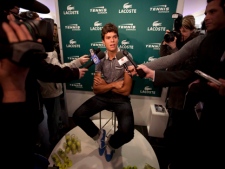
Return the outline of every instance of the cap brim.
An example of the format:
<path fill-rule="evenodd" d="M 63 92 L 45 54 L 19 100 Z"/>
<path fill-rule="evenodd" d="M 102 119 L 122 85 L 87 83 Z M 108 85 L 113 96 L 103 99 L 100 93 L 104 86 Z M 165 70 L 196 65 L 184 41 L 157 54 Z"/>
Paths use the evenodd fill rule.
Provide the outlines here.
<path fill-rule="evenodd" d="M 50 12 L 49 8 L 43 4 L 35 0 L 29 0 L 27 3 L 27 0 L 19 0 L 18 3 L 17 1 L 15 6 L 19 6 L 18 7 L 26 9 L 32 11 L 40 13 L 44 13 L 46 14 Z"/>

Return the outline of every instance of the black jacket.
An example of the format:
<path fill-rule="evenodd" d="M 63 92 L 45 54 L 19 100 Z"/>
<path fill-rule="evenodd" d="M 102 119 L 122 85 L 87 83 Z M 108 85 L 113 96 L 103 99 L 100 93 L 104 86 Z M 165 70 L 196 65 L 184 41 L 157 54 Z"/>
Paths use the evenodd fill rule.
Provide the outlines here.
<path fill-rule="evenodd" d="M 196 160 L 194 164 L 192 164 L 192 159 L 188 158 L 188 162 L 190 165 L 190 169 L 193 165 L 197 168 L 220 168 L 220 166 L 224 164 L 224 158 L 222 158 L 220 154 L 224 152 L 225 146 L 224 144 L 225 140 L 222 133 L 224 133 L 225 125 L 224 121 L 225 117 L 225 96 L 220 95 L 218 91 L 208 85 L 206 79 L 201 79 L 200 83 L 198 83 L 191 85 L 186 98 L 185 110 L 188 114 L 195 113 L 193 108 L 197 102 L 202 101 L 204 104 L 203 108 L 201 112 L 201 117 L 199 121 L 199 127 L 194 129 L 190 133 L 197 130 L 196 135 L 185 135 L 189 138 L 194 140 L 193 145 L 189 144 L 190 152 L 195 153 Z M 217 79 L 221 78 L 225 79 L 225 59 L 223 58 L 225 50 L 225 43 L 224 39 L 225 35 L 225 29 L 222 30 L 213 32 L 214 33 L 206 32 L 208 34 L 201 44 L 198 53 L 198 61 L 197 68 L 202 71 Z M 188 127 L 192 127 L 189 123 Z M 210 153 L 213 156 L 209 156 Z M 186 154 L 191 154 L 187 152 Z"/>
<path fill-rule="evenodd" d="M 37 79 L 42 81 L 45 82 L 52 82 L 61 83 L 70 82 L 70 81 L 79 79 L 79 69 L 71 69 L 68 67 L 61 68 L 60 66 L 49 64 L 44 60 L 31 66 L 30 70 L 27 76 L 26 83 L 26 88 L 27 96 L 26 94 L 27 101 L 33 110 L 33 111 L 38 113 L 37 114 L 36 122 L 39 123 L 43 120 L 43 109 L 42 111 L 43 105 L 42 98 L 41 96 L 39 82 L 38 84 Z"/>

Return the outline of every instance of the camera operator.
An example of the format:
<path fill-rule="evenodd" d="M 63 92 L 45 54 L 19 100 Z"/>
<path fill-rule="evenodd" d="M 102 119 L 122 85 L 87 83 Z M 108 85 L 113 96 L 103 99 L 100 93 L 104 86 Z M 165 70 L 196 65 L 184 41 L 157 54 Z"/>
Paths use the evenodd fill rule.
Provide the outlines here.
<path fill-rule="evenodd" d="M 0 28 L 4 34 L 1 33 L 0 43 L 1 51 L 0 79 L 1 89 L 0 93 L 1 103 L 1 113 L 3 113 L 3 119 L 10 119 L 11 130 L 6 130 L 4 126 L 1 127 L 5 140 L 3 145 L 7 146 L 7 150 L 4 154 L 4 157 L 9 158 L 13 152 L 25 152 L 25 156 L 18 155 L 19 161 L 23 161 L 32 165 L 29 160 L 34 156 L 30 154 L 35 152 L 34 147 L 36 140 L 38 124 L 43 120 L 42 100 L 39 89 L 40 90 L 37 79 L 48 82 L 67 82 L 82 78 L 87 70 L 86 68 L 78 69 L 71 69 L 67 67 L 62 68 L 58 66 L 47 63 L 44 59 L 47 55 L 45 49 L 41 43 L 34 42 L 33 36 L 34 36 L 25 23 L 21 23 L 9 21 L 10 26 L 7 26 L 7 19 L 14 20 L 16 19 L 9 11 L 16 6 L 41 13 L 50 13 L 49 9 L 44 5 L 34 0 L 21 0 L 19 1 L 13 0 L 6 3 L 0 7 L 1 13 L 2 13 L 0 22 L 3 23 L 3 28 Z M 16 102 L 15 105 L 19 102 L 18 106 L 11 106 L 7 104 L 9 102 Z M 21 137 L 17 139 L 14 133 L 19 133 Z M 28 169 L 33 167 L 24 167 Z M 24 80 L 26 84 L 23 84 Z"/>
<path fill-rule="evenodd" d="M 25 168 L 33 168 L 34 163 L 33 158 L 34 149 L 33 151 L 34 136 L 34 132 L 32 132 L 35 127 L 33 122 L 35 120 L 28 105 L 26 101 L 26 96 L 25 81 L 30 67 L 21 67 L 16 64 L 5 58 L 0 60 L 0 83 L 3 94 L 2 102 L 0 103 L 0 107 L 2 119 L 10 121 L 10 126 L 6 128 L 1 122 L 1 133 L 4 137 L 2 144 L 7 147 L 5 151 L 0 152 L 5 155 L 2 156 L 2 161 L 6 161 L 10 160 L 13 153 L 18 153 L 23 152 L 23 155 L 19 154 L 16 155 L 17 160 L 24 161 Z M 28 40 L 33 40 L 29 33 L 26 29 L 24 25 L 18 25 L 11 21 L 8 24 L 4 22 L 1 26 L 6 33 L 10 43 L 16 43 Z M 9 164 L 8 168 L 14 168 L 18 167 L 16 163 L 16 167 L 11 163 L 6 163 Z M 20 133 L 20 137 L 18 139 L 16 133 Z"/>
<path fill-rule="evenodd" d="M 40 130 L 40 136 L 44 134 L 44 138 L 40 137 L 40 142 L 43 146 L 46 149 L 50 149 L 54 147 L 61 137 L 59 133 L 59 129 L 60 119 L 62 115 L 61 113 L 60 96 L 63 92 L 63 87 L 62 83 L 56 83 L 42 82 L 42 81 L 38 79 L 38 82 L 40 86 L 40 89 L 43 103 L 47 113 L 47 122 L 49 138 L 50 139 L 46 140 L 45 132 L 43 133 L 41 132 L 42 128 L 42 125 L 39 126 Z M 59 62 L 57 52 L 54 50 L 50 52 L 46 52 L 48 55 L 45 61 L 48 63 L 62 67 L 78 68 L 80 67 L 84 64 L 90 59 L 88 55 L 84 55 L 77 59 L 67 63 L 61 63 Z M 24 11 L 26 12 L 22 12 L 18 15 L 23 19 L 28 20 L 41 20 L 40 16 L 36 12 L 30 11 Z M 52 27 L 53 31 L 55 30 Z M 67 115 L 63 115 L 64 117 Z M 52 24 L 53 26 L 53 21 Z"/>
<path fill-rule="evenodd" d="M 192 39 L 199 35 L 199 30 L 198 32 L 195 26 L 195 19 L 193 15 L 186 15 L 188 16 L 184 16 L 181 20 L 181 24 L 180 26 L 176 26 L 176 25 L 173 27 L 178 27 L 178 30 L 175 30 L 171 32 L 168 30 L 166 30 L 166 35 L 165 33 L 164 39 L 161 45 L 160 52 L 160 56 L 163 56 L 168 55 L 177 51 L 178 50 L 185 44 Z M 175 22 L 175 24 L 178 23 L 180 22 Z"/>

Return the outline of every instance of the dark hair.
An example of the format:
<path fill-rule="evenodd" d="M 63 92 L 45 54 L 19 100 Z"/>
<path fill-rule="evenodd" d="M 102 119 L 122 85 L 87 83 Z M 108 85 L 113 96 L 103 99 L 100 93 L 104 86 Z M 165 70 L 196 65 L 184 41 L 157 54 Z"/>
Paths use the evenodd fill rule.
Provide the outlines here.
<path fill-rule="evenodd" d="M 106 23 L 108 24 L 104 25 L 103 29 L 102 27 L 101 36 L 102 40 L 104 40 L 105 33 L 106 34 L 110 32 L 115 32 L 119 38 L 118 29 L 115 25 L 111 23 Z"/>
<path fill-rule="evenodd" d="M 220 5 L 223 9 L 224 13 L 225 11 L 225 0 L 220 0 Z M 207 0 L 207 3 L 209 3 L 215 0 Z"/>
<path fill-rule="evenodd" d="M 203 20 L 201 26 L 201 30 L 206 30 L 205 20 Z"/>

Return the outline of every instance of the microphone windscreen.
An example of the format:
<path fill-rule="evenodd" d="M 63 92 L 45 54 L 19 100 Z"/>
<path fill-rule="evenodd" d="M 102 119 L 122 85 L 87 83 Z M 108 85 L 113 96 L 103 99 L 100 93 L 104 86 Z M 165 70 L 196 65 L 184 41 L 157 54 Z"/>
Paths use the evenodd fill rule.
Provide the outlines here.
<path fill-rule="evenodd" d="M 99 51 L 97 55 L 99 59 L 100 60 L 104 58 L 105 57 L 105 53 L 101 51 Z"/>
<path fill-rule="evenodd" d="M 95 49 L 95 53 L 97 54 L 101 51 L 100 48 L 96 48 L 98 49 Z"/>
<path fill-rule="evenodd" d="M 87 69 L 93 65 L 96 64 L 98 64 L 102 58 L 103 59 L 105 57 L 105 53 L 101 51 L 99 51 L 97 55 L 95 55 L 96 58 L 94 59 L 96 59 L 95 62 L 93 60 L 86 65 L 85 68 L 87 68 Z M 98 57 L 96 57 L 96 56 L 97 56 Z"/>
<path fill-rule="evenodd" d="M 117 60 L 119 60 L 124 57 L 123 53 L 120 51 L 118 52 L 117 52 L 116 56 Z"/>
<path fill-rule="evenodd" d="M 128 63 L 128 60 L 126 56 L 124 56 L 122 52 L 118 52 L 116 55 L 116 57 L 118 61 L 119 64 L 122 65 L 126 63 L 127 61 Z"/>

